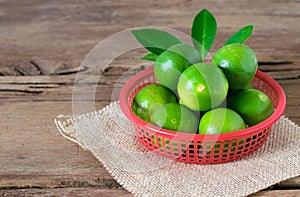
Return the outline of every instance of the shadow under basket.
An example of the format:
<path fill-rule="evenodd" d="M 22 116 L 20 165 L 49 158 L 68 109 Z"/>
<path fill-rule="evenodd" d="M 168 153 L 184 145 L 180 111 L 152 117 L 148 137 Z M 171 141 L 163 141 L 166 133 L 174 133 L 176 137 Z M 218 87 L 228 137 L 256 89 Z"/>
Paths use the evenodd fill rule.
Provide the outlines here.
<path fill-rule="evenodd" d="M 153 83 L 158 83 L 155 78 L 153 68 L 150 68 L 137 74 L 127 81 L 121 90 L 119 98 L 120 106 L 122 111 L 129 120 L 133 123 L 138 140 L 149 150 L 167 158 L 181 162 L 197 164 L 210 164 L 223 163 L 239 159 L 248 155 L 254 152 L 258 149 L 265 143 L 273 125 L 281 116 L 285 110 L 286 100 L 284 91 L 276 81 L 266 74 L 258 70 L 252 82 L 252 88 L 260 90 L 267 94 L 272 100 L 275 110 L 273 114 L 266 120 L 254 126 L 238 131 L 222 134 L 191 134 L 179 132 L 176 132 L 158 127 L 144 121 L 135 115 L 131 110 L 131 104 L 134 97 L 143 87 Z"/>

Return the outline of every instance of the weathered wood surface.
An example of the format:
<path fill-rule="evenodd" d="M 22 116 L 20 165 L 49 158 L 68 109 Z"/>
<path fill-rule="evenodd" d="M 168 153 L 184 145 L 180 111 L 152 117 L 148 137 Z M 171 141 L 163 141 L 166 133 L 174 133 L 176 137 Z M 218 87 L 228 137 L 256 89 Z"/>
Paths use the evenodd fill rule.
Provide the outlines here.
<path fill-rule="evenodd" d="M 215 14 L 219 25 L 216 41 L 211 51 L 215 51 L 228 37 L 232 33 L 241 27 L 252 23 L 255 27 L 254 34 L 247 42 L 257 55 L 261 70 L 266 72 L 280 83 L 287 95 L 287 105 L 285 115 L 300 125 L 300 94 L 299 90 L 300 80 L 300 2 L 296 0 L 228 1 L 195 1 L 169 0 L 162 2 L 139 1 L 135 0 L 125 1 L 88 1 L 84 2 L 67 0 L 58 1 L 18 0 L 1 0 L 0 5 L 0 113 L 0 196 L 78 196 L 82 195 L 103 196 L 131 196 L 128 192 L 121 188 L 95 158 L 88 152 L 77 145 L 63 138 L 58 132 L 53 122 L 57 114 L 72 114 L 72 97 L 73 85 L 77 71 L 81 73 L 80 77 L 84 78 L 79 86 L 84 93 L 86 85 L 97 84 L 96 99 L 96 107 L 100 108 L 111 102 L 111 92 L 115 84 L 119 80 L 120 76 L 134 65 L 141 65 L 146 63 L 137 59 L 147 51 L 141 50 L 136 50 L 123 55 L 114 61 L 109 69 L 103 70 L 103 77 L 98 81 L 100 72 L 79 67 L 81 62 L 89 51 L 102 40 L 113 34 L 126 29 L 139 26 L 163 26 L 176 29 L 188 33 L 194 16 L 200 9 L 207 8 Z M 282 182 L 252 196 L 300 196 L 300 176 Z"/>
<path fill-rule="evenodd" d="M 66 188 L 44 189 L 18 189 L 4 190 L 0 190 L 0 194 L 4 196 L 34 196 L 38 197 L 42 196 L 45 197 L 62 196 L 81 197 L 92 196 L 105 197 L 120 196 L 125 197 L 129 197 L 133 196 L 126 191 L 127 190 L 119 189 L 108 189 L 92 188 L 86 187 L 88 188 Z M 290 190 L 289 194 L 294 194 L 295 192 Z"/>

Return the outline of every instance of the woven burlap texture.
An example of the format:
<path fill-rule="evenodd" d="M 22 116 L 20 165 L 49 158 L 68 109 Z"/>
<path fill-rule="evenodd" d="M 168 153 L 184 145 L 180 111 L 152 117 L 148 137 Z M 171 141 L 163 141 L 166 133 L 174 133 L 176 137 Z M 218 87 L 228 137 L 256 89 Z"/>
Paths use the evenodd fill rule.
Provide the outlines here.
<path fill-rule="evenodd" d="M 58 128 L 63 136 L 79 144 L 84 148 L 90 151 L 104 166 L 119 184 L 136 196 L 245 196 L 256 192 L 286 179 L 300 175 L 300 131 L 299 127 L 287 118 L 283 117 L 274 125 L 267 141 L 258 151 L 240 160 L 223 164 L 205 165 L 187 164 L 174 161 L 165 158 L 148 151 L 137 141 L 132 123 L 128 121 L 121 111 L 118 102 L 114 102 L 98 111 L 75 117 L 70 117 L 59 115 L 55 121 Z"/>

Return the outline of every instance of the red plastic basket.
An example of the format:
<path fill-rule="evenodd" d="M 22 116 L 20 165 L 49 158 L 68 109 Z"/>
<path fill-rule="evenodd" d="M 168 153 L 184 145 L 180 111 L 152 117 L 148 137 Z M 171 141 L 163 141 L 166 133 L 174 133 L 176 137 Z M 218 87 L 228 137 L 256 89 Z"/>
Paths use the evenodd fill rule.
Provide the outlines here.
<path fill-rule="evenodd" d="M 229 162 L 246 156 L 257 150 L 266 140 L 270 132 L 272 126 L 281 116 L 285 110 L 286 100 L 284 91 L 276 81 L 266 74 L 258 70 L 252 82 L 252 87 L 260 90 L 266 93 L 271 99 L 275 108 L 275 112 L 266 120 L 256 125 L 240 131 L 222 134 L 211 134 L 207 135 L 203 134 L 190 134 L 163 129 L 144 121 L 136 116 L 131 110 L 131 104 L 134 97 L 141 89 L 147 85 L 157 82 L 154 75 L 153 68 L 149 68 L 133 76 L 123 87 L 120 93 L 119 100 L 121 109 L 126 116 L 134 125 L 137 138 L 147 149 L 165 157 L 181 162 L 199 164 L 211 164 Z"/>

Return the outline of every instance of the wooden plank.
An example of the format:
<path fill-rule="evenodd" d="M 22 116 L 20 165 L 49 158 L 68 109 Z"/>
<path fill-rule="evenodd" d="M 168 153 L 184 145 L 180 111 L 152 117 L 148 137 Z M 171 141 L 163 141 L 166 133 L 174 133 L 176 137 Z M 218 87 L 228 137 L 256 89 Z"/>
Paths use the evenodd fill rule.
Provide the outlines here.
<path fill-rule="evenodd" d="M 300 195 L 300 190 L 296 190 L 298 189 L 294 190 L 277 190 L 265 191 L 261 191 L 253 195 L 250 195 L 250 197 L 255 197 L 253 196 L 260 197 L 280 197 L 284 196 L 293 197 L 299 197 Z"/>
<path fill-rule="evenodd" d="M 0 195 L 5 196 L 70 196 L 74 197 L 81 196 L 92 196 L 111 197 L 115 197 L 120 196 L 129 197 L 133 196 L 127 191 L 123 189 L 110 189 L 88 188 L 56 188 L 54 189 L 20 189 L 4 190 L 0 190 Z M 261 191 L 255 194 L 250 195 L 249 197 L 280 197 L 284 196 L 295 197 L 300 196 L 300 191 L 298 190 L 272 190 L 270 191 Z"/>
<path fill-rule="evenodd" d="M 91 83 L 94 84 L 103 83 L 107 83 L 112 84 L 117 82 L 119 78 L 125 74 L 128 75 L 133 75 L 137 73 L 146 68 L 153 66 L 152 63 L 146 66 L 146 61 L 139 61 L 135 59 L 131 60 L 135 63 L 126 62 L 122 63 L 118 62 L 114 62 L 106 68 L 101 69 L 97 70 L 93 69 L 93 72 L 86 71 L 82 72 L 77 72 L 70 74 L 66 75 L 34 76 L 0 76 L 0 84 L 50 84 L 48 83 L 66 85 L 74 84 L 75 78 L 79 84 L 87 84 Z M 261 61 L 259 65 L 258 69 L 268 74 L 276 80 L 281 80 L 294 79 L 299 78 L 300 70 L 300 62 L 265 62 Z M 119 59 L 119 61 L 130 61 L 124 57 Z M 281 73 L 284 76 L 280 76 Z"/>
<path fill-rule="evenodd" d="M 20 189 L 4 190 L 0 190 L 0 195 L 5 196 L 70 196 L 74 197 L 79 196 L 92 196 L 111 197 L 115 197 L 120 196 L 129 197 L 133 196 L 127 191 L 123 189 L 110 189 L 88 188 L 57 188 L 55 189 Z M 300 191 L 298 190 L 273 190 L 271 191 L 262 191 L 255 194 L 250 195 L 249 197 L 280 197 L 284 196 L 295 197 L 300 196 Z"/>
<path fill-rule="evenodd" d="M 296 1 L 280 1 L 276 0 L 252 1 L 227 1 L 223 3 L 219 1 L 207 1 L 201 2 L 170 0 L 161 2 L 141 1 L 127 1 L 123 3 L 112 1 L 75 2 L 67 0 L 56 2 L 43 2 L 36 0 L 29 0 L 25 3 L 21 0 L 12 1 L 0 1 L 0 10 L 1 16 L 0 31 L 0 74 L 5 75 L 39 75 L 58 74 L 76 71 L 82 60 L 91 49 L 102 40 L 115 33 L 132 27 L 145 26 L 163 26 L 177 29 L 189 35 L 193 18 L 199 10 L 205 7 L 215 14 L 219 25 L 216 41 L 212 48 L 212 52 L 219 48 L 229 36 L 243 26 L 253 24 L 255 28 L 253 37 L 247 42 L 257 54 L 259 60 L 267 62 L 290 61 L 299 61 L 299 27 L 300 21 L 299 17 L 300 4 Z M 136 59 L 141 55 L 130 57 Z"/>
<path fill-rule="evenodd" d="M 127 191 L 123 189 L 112 189 L 92 188 L 56 188 L 54 189 L 21 189 L 1 190 L 0 188 L 0 195 L 3 196 L 34 196 L 32 197 L 39 196 L 49 197 L 52 196 L 68 196 L 77 197 L 88 196 L 115 197 L 119 196 L 126 197 L 131 197 L 132 195 Z"/>
<path fill-rule="evenodd" d="M 111 188 L 119 187 L 109 174 L 102 166 L 89 152 L 84 150 L 77 145 L 63 138 L 59 133 L 53 121 L 58 114 L 71 114 L 71 102 L 54 102 L 32 103 L 17 103 L 10 105 L 1 105 L 0 134 L 0 188 L 46 188 L 69 187 L 82 187 L 93 186 Z M 103 106 L 103 102 L 97 104 Z"/>
<path fill-rule="evenodd" d="M 275 185 L 275 188 L 285 189 L 292 188 L 298 188 L 299 190 L 300 182 L 300 176 L 297 177 L 293 178 L 292 178 L 281 182 Z"/>
<path fill-rule="evenodd" d="M 26 93 L 34 95 L 39 95 L 39 97 L 42 97 L 44 92 L 48 94 L 50 93 L 55 95 L 59 94 L 60 91 L 62 95 L 66 92 L 65 94 L 71 94 L 74 83 L 76 78 L 76 85 L 84 87 L 86 85 L 96 84 L 100 87 L 111 88 L 116 85 L 121 87 L 127 79 L 134 75 L 141 70 L 136 70 L 129 73 L 127 71 L 125 75 L 116 69 L 104 75 L 92 75 L 84 74 L 72 75 L 56 76 L 58 75 L 50 76 L 18 76 L 0 77 L 0 90 L 3 97 L 10 92 L 16 91 L 14 92 L 17 98 L 18 92 L 22 93 Z M 290 91 L 291 86 L 295 86 L 299 85 L 300 81 L 300 68 L 292 71 L 269 71 L 265 72 L 281 84 L 286 91 Z M 126 79 L 121 78 L 126 76 Z"/>

